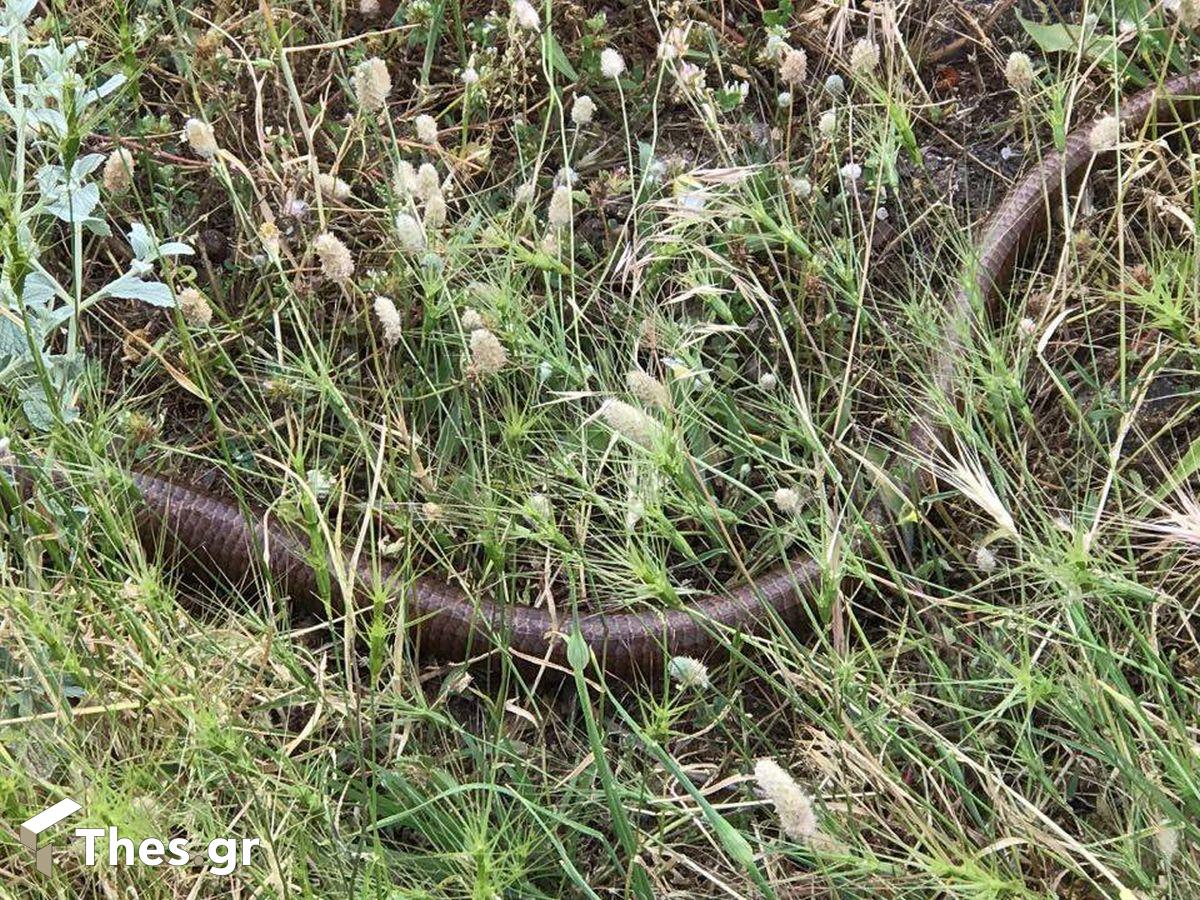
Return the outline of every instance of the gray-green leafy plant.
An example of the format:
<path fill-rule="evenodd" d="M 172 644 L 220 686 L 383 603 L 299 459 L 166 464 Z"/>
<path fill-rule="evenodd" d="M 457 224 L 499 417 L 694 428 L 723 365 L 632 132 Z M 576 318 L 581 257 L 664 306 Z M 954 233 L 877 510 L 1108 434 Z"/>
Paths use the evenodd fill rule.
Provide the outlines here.
<path fill-rule="evenodd" d="M 33 0 L 7 0 L 0 8 L 0 40 L 8 51 L 0 60 L 0 115 L 10 124 L 0 158 L 0 244 L 4 256 L 0 274 L 0 385 L 20 398 L 27 419 L 35 428 L 48 429 L 57 417 L 69 422 L 78 415 L 73 398 L 83 368 L 78 339 L 78 316 L 105 298 L 132 299 L 163 307 L 174 306 L 173 290 L 155 277 L 156 265 L 166 258 L 193 253 L 188 244 L 161 241 L 143 224 L 133 223 L 127 235 L 134 256 L 127 271 L 100 288 L 84 293 L 84 232 L 100 236 L 110 235 L 95 174 L 105 159 L 101 153 L 80 154 L 84 138 L 90 133 L 99 103 L 119 90 L 126 80 L 122 73 L 90 87 L 75 68 L 85 43 L 33 45 L 26 24 L 36 4 Z M 70 233 L 71 275 L 66 285 L 52 273 L 43 242 L 63 225 Z"/>

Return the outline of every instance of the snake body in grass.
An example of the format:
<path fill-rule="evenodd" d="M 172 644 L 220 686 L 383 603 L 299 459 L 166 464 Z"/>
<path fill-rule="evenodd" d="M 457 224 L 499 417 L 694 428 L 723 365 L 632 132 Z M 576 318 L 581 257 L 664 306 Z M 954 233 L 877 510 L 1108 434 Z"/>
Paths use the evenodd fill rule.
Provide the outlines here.
<path fill-rule="evenodd" d="M 561 606 L 556 614 L 545 608 L 499 604 L 485 597 L 472 597 L 446 581 L 430 577 L 395 581 L 407 585 L 405 616 L 420 651 L 451 661 L 487 655 L 497 646 L 509 648 L 516 666 L 529 671 L 545 661 L 559 667 L 567 665 L 566 635 L 576 628 L 602 668 L 611 675 L 622 677 L 659 674 L 670 656 L 710 658 L 725 652 L 727 632 L 760 633 L 773 621 L 796 627 L 807 617 L 806 601 L 820 585 L 821 568 L 813 558 L 798 558 L 726 593 L 700 598 L 683 609 L 575 615 Z M 214 495 L 194 485 L 142 470 L 129 476 L 137 495 L 133 516 L 139 538 L 151 553 L 161 551 L 165 560 L 185 574 L 210 575 L 214 570 L 237 582 L 250 582 L 259 565 L 299 610 L 324 611 L 318 568 L 312 564 L 312 542 L 260 510 L 247 510 L 234 501 Z M 1011 271 L 1021 245 L 1046 225 L 1050 201 L 1063 186 L 1077 181 L 1093 158 L 1089 123 L 1069 134 L 1063 151 L 1048 156 L 1016 183 L 985 223 L 975 245 L 977 267 L 972 282 L 952 296 L 945 349 L 934 366 L 934 383 L 950 396 L 955 360 L 964 352 L 962 336 L 971 319 L 972 293 L 986 302 L 994 297 Z M 1124 130 L 1135 130 L 1175 98 L 1200 93 L 1200 69 L 1137 94 L 1123 103 L 1119 117 Z M 355 594 L 365 594 L 379 575 L 364 562 L 352 576 Z M 335 583 L 331 596 L 335 608 L 361 599 L 343 596 Z M 13 471 L 19 482 L 31 479 L 27 469 Z"/>

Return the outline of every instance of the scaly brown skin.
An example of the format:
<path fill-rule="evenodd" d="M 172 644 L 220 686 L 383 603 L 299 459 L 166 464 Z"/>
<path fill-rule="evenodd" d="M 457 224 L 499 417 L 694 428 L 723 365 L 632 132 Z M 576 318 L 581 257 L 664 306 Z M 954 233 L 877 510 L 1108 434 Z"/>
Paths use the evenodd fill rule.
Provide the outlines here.
<path fill-rule="evenodd" d="M 566 667 L 565 637 L 576 626 L 598 662 L 609 674 L 620 677 L 657 675 L 672 655 L 711 659 L 726 652 L 728 632 L 761 633 L 772 621 L 795 628 L 807 617 L 806 600 L 820 584 L 820 566 L 810 558 L 799 558 L 723 595 L 705 597 L 680 610 L 588 614 L 573 620 L 568 608 L 559 609 L 557 618 L 544 608 L 501 606 L 484 597 L 472 598 L 448 582 L 426 577 L 413 579 L 407 589 L 406 617 L 420 650 L 444 659 L 461 660 L 487 654 L 497 646 L 510 648 L 515 664 L 529 672 L 542 660 Z M 208 577 L 214 570 L 237 582 L 251 582 L 259 564 L 298 609 L 324 611 L 309 540 L 258 510 L 245 513 L 239 505 L 191 485 L 146 472 L 134 472 L 130 477 L 140 499 L 133 513 L 140 542 L 186 573 Z M 1047 221 L 1046 212 L 1060 188 L 1077 180 L 1094 156 L 1088 144 L 1091 122 L 1069 135 L 1064 152 L 1049 156 L 1016 183 L 988 220 L 975 245 L 978 263 L 973 291 L 987 304 L 1010 274 L 1020 246 Z M 1135 130 L 1175 97 L 1200 93 L 1199 71 L 1172 78 L 1160 87 L 1144 91 L 1122 104 L 1120 119 L 1125 130 Z M 965 288 L 954 294 L 947 345 L 934 370 L 936 386 L 951 397 L 954 364 L 963 351 L 962 333 L 971 323 L 971 297 Z M 387 569 L 377 574 L 365 562 L 353 576 L 358 603 L 379 579 L 394 586 L 409 583 Z M 25 493 L 32 489 L 30 470 L 18 466 L 9 468 Z M 345 603 L 335 585 L 332 600 L 336 609 Z"/>

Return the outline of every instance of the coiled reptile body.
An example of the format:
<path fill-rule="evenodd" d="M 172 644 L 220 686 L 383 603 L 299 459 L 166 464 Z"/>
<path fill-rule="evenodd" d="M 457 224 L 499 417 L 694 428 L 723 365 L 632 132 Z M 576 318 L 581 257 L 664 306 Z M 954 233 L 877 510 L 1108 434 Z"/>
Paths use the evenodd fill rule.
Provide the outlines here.
<path fill-rule="evenodd" d="M 485 654 L 497 646 L 510 648 L 516 663 L 527 670 L 542 660 L 566 666 L 566 635 L 576 627 L 604 670 L 619 677 L 657 674 L 672 655 L 709 658 L 724 651 L 723 631 L 760 632 L 773 620 L 794 628 L 806 617 L 806 600 L 820 584 L 821 568 L 812 558 L 799 558 L 723 595 L 703 597 L 683 610 L 599 613 L 573 618 L 569 610 L 500 605 L 485 597 L 473 598 L 445 581 L 423 576 L 407 582 L 406 617 L 422 651 L 452 661 Z M 299 609 L 324 610 L 317 569 L 311 564 L 311 542 L 259 509 L 246 512 L 236 503 L 189 484 L 140 470 L 130 475 L 138 496 L 134 513 L 138 536 L 151 553 L 161 549 L 166 560 L 188 573 L 206 575 L 215 570 L 236 581 L 250 581 L 259 564 Z M 1090 122 L 1070 133 L 1063 152 L 1049 155 L 1017 182 L 984 224 L 975 245 L 977 265 L 972 283 L 952 295 L 947 345 L 934 367 L 934 382 L 950 397 L 955 360 L 963 351 L 962 335 L 971 321 L 972 293 L 989 301 L 1010 274 L 1021 244 L 1045 226 L 1051 201 L 1064 185 L 1075 182 L 1095 156 L 1089 144 Z M 1200 93 L 1200 70 L 1172 78 L 1125 101 L 1118 116 L 1125 131 L 1135 130 L 1175 98 Z M 364 564 L 352 577 L 358 585 L 371 585 L 378 575 Z M 335 585 L 332 599 L 336 606 L 346 602 Z M 27 471 L 16 469 L 17 480 L 29 479 Z"/>

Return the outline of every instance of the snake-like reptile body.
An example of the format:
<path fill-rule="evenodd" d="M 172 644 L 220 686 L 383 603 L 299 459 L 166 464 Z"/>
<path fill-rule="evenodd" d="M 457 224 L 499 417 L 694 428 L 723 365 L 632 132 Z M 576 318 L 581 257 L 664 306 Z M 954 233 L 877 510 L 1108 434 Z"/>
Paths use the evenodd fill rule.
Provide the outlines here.
<path fill-rule="evenodd" d="M 576 628 L 601 666 L 615 676 L 658 673 L 672 656 L 711 658 L 725 651 L 728 632 L 761 633 L 771 621 L 795 627 L 807 617 L 806 600 L 820 584 L 821 566 L 811 558 L 798 558 L 742 586 L 692 602 L 684 609 L 574 615 L 562 602 L 554 614 L 548 608 L 499 604 L 486 597 L 472 597 L 444 580 L 423 576 L 406 580 L 387 570 L 379 572 L 364 562 L 352 576 L 358 603 L 379 577 L 395 585 L 407 585 L 405 615 L 420 650 L 446 660 L 463 660 L 507 646 L 516 664 L 527 671 L 540 660 L 566 666 L 566 635 Z M 138 496 L 133 514 L 140 542 L 185 573 L 209 575 L 215 570 L 235 581 L 250 582 L 261 565 L 280 590 L 301 610 L 320 611 L 325 608 L 310 540 L 261 510 L 244 511 L 240 505 L 192 485 L 140 470 L 130 475 Z M 934 383 L 951 397 L 954 363 L 963 350 L 963 332 L 971 323 L 972 293 L 987 302 L 1011 273 L 1020 245 L 1045 225 L 1053 198 L 1083 173 L 1095 155 L 1089 144 L 1090 122 L 1072 131 L 1062 153 L 1052 153 L 1019 179 L 985 223 L 975 244 L 976 266 L 972 282 L 955 293 L 950 304 L 946 346 L 934 368 Z M 1172 78 L 1123 102 L 1119 116 L 1123 130 L 1136 130 L 1174 98 L 1200 93 L 1200 70 Z M 346 603 L 335 582 L 331 599 L 336 609 Z M 28 469 L 13 469 L 18 481 L 29 482 Z"/>

